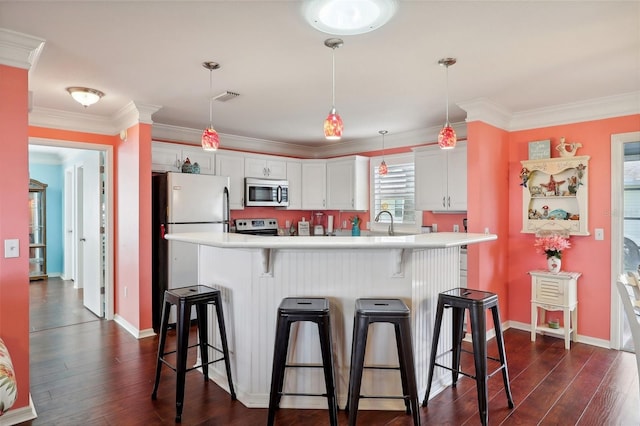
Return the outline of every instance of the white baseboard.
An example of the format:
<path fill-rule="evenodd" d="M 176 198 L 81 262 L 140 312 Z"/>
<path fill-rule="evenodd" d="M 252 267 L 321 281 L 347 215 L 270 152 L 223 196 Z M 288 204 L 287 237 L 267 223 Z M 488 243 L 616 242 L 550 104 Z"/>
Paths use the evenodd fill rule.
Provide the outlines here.
<path fill-rule="evenodd" d="M 11 409 L 4 413 L 0 418 L 0 426 L 10 426 L 35 419 L 37 418 L 37 414 L 30 393 L 29 396 L 29 405 L 27 406 L 16 409 Z"/>
<path fill-rule="evenodd" d="M 579 334 L 577 336 L 577 342 L 599 347 L 610 349 L 611 348 L 611 344 L 609 340 L 599 339 L 587 336 L 583 336 Z M 508 327 L 509 327 L 528 332 L 531 333 L 531 324 L 514 321 L 507 321 Z M 550 334 L 547 334 L 548 336 L 562 339 L 562 336 L 558 336 Z"/>
<path fill-rule="evenodd" d="M 140 330 L 131 324 L 125 319 L 116 313 L 114 316 L 114 321 L 122 327 L 137 339 L 140 339 L 155 336 L 156 334 L 153 329 Z"/>

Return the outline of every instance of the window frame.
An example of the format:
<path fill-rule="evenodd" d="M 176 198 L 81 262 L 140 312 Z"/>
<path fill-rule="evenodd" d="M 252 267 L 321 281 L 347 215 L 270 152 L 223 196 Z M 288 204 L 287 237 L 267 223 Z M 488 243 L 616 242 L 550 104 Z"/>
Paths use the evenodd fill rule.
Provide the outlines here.
<path fill-rule="evenodd" d="M 415 164 L 414 155 L 411 151 L 406 153 L 371 157 L 369 162 L 370 174 L 369 178 L 370 180 L 370 224 L 369 228 L 371 232 L 380 233 L 387 233 L 390 222 L 375 222 L 375 174 L 378 167 L 383 159 L 389 165 L 412 163 L 414 166 L 414 174 L 415 172 Z M 422 226 L 422 211 L 415 209 L 415 223 L 410 224 L 394 222 L 394 229 L 396 233 L 411 234 L 419 233 Z M 385 220 L 389 216 L 385 215 L 381 219 Z M 414 206 L 416 196 L 414 187 Z"/>

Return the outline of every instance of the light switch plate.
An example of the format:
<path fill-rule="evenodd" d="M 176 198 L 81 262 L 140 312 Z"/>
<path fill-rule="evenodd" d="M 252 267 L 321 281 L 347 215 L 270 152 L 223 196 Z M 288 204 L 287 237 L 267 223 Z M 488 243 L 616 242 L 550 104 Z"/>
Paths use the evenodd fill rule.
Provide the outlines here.
<path fill-rule="evenodd" d="M 15 258 L 19 257 L 19 240 L 17 239 L 6 239 L 8 240 L 4 240 L 4 248 L 5 253 L 4 257 L 7 258 Z"/>
<path fill-rule="evenodd" d="M 595 231 L 595 240 L 604 240 L 604 229 L 602 228 L 596 228 Z"/>

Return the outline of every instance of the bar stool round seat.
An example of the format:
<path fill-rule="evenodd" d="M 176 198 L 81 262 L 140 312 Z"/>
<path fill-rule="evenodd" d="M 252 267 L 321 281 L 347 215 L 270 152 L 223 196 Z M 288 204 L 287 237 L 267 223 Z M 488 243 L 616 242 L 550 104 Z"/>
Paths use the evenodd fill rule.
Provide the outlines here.
<path fill-rule="evenodd" d="M 510 387 L 506 357 L 498 304 L 498 295 L 490 292 L 464 288 L 455 288 L 439 294 L 436 315 L 429 368 L 427 388 L 423 402 L 423 406 L 427 406 L 435 367 L 444 368 L 452 372 L 452 387 L 456 387 L 459 374 L 472 378 L 476 381 L 478 403 L 480 419 L 483 425 L 488 424 L 488 402 L 487 398 L 488 388 L 487 379 L 501 370 L 509 408 L 514 406 Z M 438 344 L 444 308 L 452 308 L 452 361 L 452 366 L 446 366 L 436 362 Z M 470 322 L 471 326 L 475 375 L 462 372 L 460 368 L 460 356 L 462 351 L 462 341 L 464 337 L 465 310 L 469 311 Z M 486 309 L 491 309 L 499 358 L 487 356 L 486 325 Z M 499 366 L 492 372 L 487 371 L 487 359 L 498 362 Z"/>
<path fill-rule="evenodd" d="M 329 302 L 327 298 L 311 298 L 289 297 L 283 299 L 279 306 L 277 320 L 270 393 L 267 425 L 274 425 L 276 411 L 279 407 L 282 395 L 313 396 L 322 396 L 327 398 L 330 425 L 337 426 L 337 403 L 335 389 L 335 378 L 334 374 Z M 288 354 L 291 325 L 300 321 L 307 321 L 317 324 L 322 356 L 322 365 L 294 364 L 288 364 L 286 359 Z M 324 373 L 326 393 L 320 394 L 283 392 L 285 368 L 322 368 Z"/>
<path fill-rule="evenodd" d="M 420 415 L 411 335 L 410 310 L 404 302 L 398 299 L 385 299 L 361 298 L 356 300 L 351 357 L 351 363 L 348 394 L 346 410 L 349 414 L 349 426 L 355 426 L 360 398 L 404 399 L 407 414 L 412 414 L 414 425 L 420 425 Z M 399 367 L 381 367 L 364 365 L 365 354 L 369 325 L 377 322 L 382 323 L 390 323 L 394 325 L 399 363 Z M 361 383 L 364 369 L 392 369 L 399 370 L 402 385 L 403 395 L 399 396 L 361 395 Z"/>
<path fill-rule="evenodd" d="M 152 399 L 156 401 L 162 366 L 164 364 L 176 372 L 176 413 L 175 422 L 180 423 L 182 418 L 185 384 L 185 376 L 187 372 L 198 368 L 202 369 L 205 382 L 209 380 L 208 371 L 208 365 L 221 361 L 225 362 L 229 390 L 232 400 L 237 400 L 232 380 L 221 295 L 219 290 L 211 287 L 200 285 L 191 286 L 166 290 L 164 296 L 154 388 L 152 392 Z M 208 328 L 207 307 L 210 303 L 216 307 L 216 313 L 222 348 L 216 347 L 208 343 Z M 175 351 L 164 352 L 170 312 L 172 304 L 176 306 L 176 331 L 177 343 Z M 198 343 L 189 346 L 189 331 L 191 323 L 191 309 L 193 305 L 197 310 Z M 199 346 L 201 364 L 190 368 L 186 368 L 188 348 Z M 209 347 L 222 355 L 219 359 L 209 360 Z M 169 363 L 165 356 L 176 353 L 176 362 L 175 366 Z"/>

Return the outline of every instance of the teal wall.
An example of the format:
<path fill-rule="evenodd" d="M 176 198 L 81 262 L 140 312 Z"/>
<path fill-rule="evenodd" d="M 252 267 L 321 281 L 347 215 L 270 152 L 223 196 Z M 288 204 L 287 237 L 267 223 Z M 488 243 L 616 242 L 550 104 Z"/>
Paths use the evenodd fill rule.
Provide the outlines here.
<path fill-rule="evenodd" d="M 30 177 L 48 185 L 46 189 L 46 234 L 47 256 L 47 274 L 55 276 L 60 276 L 63 272 L 64 251 L 63 232 L 64 171 L 62 165 L 42 164 L 35 164 L 29 163 L 29 169 Z"/>

